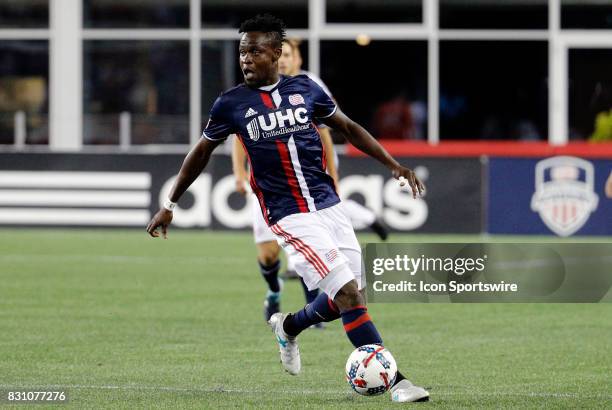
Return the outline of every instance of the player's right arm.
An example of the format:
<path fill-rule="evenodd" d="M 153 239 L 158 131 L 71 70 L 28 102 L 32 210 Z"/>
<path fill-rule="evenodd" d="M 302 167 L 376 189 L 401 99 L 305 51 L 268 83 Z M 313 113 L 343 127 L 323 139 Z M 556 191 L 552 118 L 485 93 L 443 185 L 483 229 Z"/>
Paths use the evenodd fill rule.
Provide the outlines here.
<path fill-rule="evenodd" d="M 182 195 L 203 171 L 207 164 L 214 149 L 219 145 L 221 141 L 212 141 L 202 137 L 194 147 L 193 147 L 185 158 L 168 197 L 170 201 L 176 203 Z M 157 227 L 161 227 L 163 237 L 167 239 L 167 229 L 172 220 L 173 212 L 163 207 L 157 212 L 149 223 L 146 229 L 149 234 L 153 237 L 158 237 Z"/>
<path fill-rule="evenodd" d="M 246 153 L 244 148 L 238 140 L 238 136 L 236 136 L 233 141 L 232 152 L 232 167 L 236 185 L 236 191 L 245 196 L 247 193 L 248 176 L 246 168 Z"/>
<path fill-rule="evenodd" d="M 227 136 L 233 133 L 233 129 L 230 111 L 223 103 L 223 96 L 220 96 L 215 102 L 210 112 L 210 118 L 201 138 L 190 151 L 184 160 L 177 177 L 172 187 L 167 200 L 175 204 L 183 194 L 202 172 L 206 166 L 214 149 L 227 138 Z M 153 237 L 158 237 L 157 228 L 161 227 L 163 237 L 167 239 L 167 229 L 172 220 L 173 215 L 172 206 L 168 209 L 165 204 L 164 207 L 157 212 L 146 227 L 146 231 Z"/>

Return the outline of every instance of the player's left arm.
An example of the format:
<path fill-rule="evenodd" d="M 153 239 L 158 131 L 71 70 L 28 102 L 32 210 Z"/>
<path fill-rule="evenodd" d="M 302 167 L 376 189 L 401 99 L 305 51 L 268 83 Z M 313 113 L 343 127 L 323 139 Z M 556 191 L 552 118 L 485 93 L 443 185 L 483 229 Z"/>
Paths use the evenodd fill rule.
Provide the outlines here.
<path fill-rule="evenodd" d="M 412 190 L 414 199 L 418 194 L 422 195 L 425 189 L 424 185 L 416 176 L 413 170 L 403 166 L 396 161 L 367 130 L 344 114 L 338 107 L 335 112 L 330 116 L 324 119 L 325 124 L 336 130 L 342 132 L 350 143 L 363 152 L 376 159 L 388 168 L 396 179 L 402 177 L 406 178 Z"/>
<path fill-rule="evenodd" d="M 339 187 L 339 178 L 335 160 L 333 141 L 331 135 L 329 128 L 325 127 L 319 129 L 319 132 L 326 157 L 326 165 L 327 171 L 334 181 L 337 192 Z"/>

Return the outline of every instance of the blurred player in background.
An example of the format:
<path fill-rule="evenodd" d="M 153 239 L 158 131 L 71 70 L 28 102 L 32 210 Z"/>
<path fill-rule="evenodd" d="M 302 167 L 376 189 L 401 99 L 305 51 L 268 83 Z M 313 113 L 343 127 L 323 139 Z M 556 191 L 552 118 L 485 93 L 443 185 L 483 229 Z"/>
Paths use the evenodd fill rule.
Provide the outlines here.
<path fill-rule="evenodd" d="M 264 317 L 267 322 L 274 313 L 279 312 L 282 287 L 282 281 L 279 277 L 281 248 L 274 234 L 270 229 L 263 217 L 257 198 L 248 198 L 252 193 L 249 183 L 247 164 L 247 156 L 243 147 L 237 139 L 239 137 L 234 137 L 232 143 L 232 168 L 236 183 L 236 191 L 247 197 L 252 203 L 253 234 L 257 252 L 257 259 L 261 275 L 269 286 L 264 301 Z M 311 303 L 318 294 L 318 289 L 309 290 L 302 278 L 298 277 L 302 285 L 305 296 L 306 303 Z M 287 254 L 288 269 L 293 270 L 292 258 Z M 319 323 L 313 327 L 323 328 L 323 324 Z"/>
<path fill-rule="evenodd" d="M 306 75 L 316 83 L 333 99 L 333 95 L 329 89 L 319 77 L 313 73 L 301 69 L 303 62 L 299 46 L 301 42 L 295 39 L 288 39 L 283 44 L 283 53 L 279 61 L 279 72 L 285 75 L 294 76 L 302 74 Z M 368 208 L 351 199 L 343 199 L 344 206 L 345 210 L 349 217 L 354 228 L 359 229 L 367 227 L 379 236 L 382 241 L 386 240 L 388 236 L 387 228 L 378 220 L 375 213 Z M 328 172 L 335 182 L 337 193 L 339 188 L 338 183 L 338 156 L 334 148 L 333 142 L 329 128 L 324 124 L 318 124 L 318 128 L 327 154 L 327 168 Z"/>
<path fill-rule="evenodd" d="M 335 189 L 333 179 L 325 172 L 324 149 L 313 121 L 320 121 L 341 131 L 353 145 L 386 166 L 394 178 L 407 181 L 415 198 L 425 189 L 412 170 L 401 165 L 362 127 L 342 113 L 331 98 L 313 81 L 303 75 L 292 77 L 278 75 L 278 65 L 285 33 L 284 22 L 272 16 L 264 15 L 245 21 L 240 28 L 239 62 L 245 82 L 221 94 L 213 105 L 208 123 L 200 139 L 185 158 L 168 198 L 146 227 L 151 237 L 158 237 L 159 226 L 165 239 L 178 200 L 205 168 L 214 149 L 232 134 L 236 134 L 246 150 L 249 158 L 251 187 L 256 194 L 264 219 L 284 248 L 295 259 L 296 269 L 311 290 L 319 287 L 322 291 L 315 300 L 294 314 L 275 313 L 269 321 L 279 347 L 281 361 L 286 371 L 296 376 L 301 370 L 301 361 L 296 336 L 316 323 L 341 319 L 347 336 L 355 347 L 371 344 L 384 344 L 368 313 L 363 294 L 361 248 Z M 392 401 L 407 402 L 428 400 L 429 392 L 411 383 L 399 371 L 390 388 Z"/>
<path fill-rule="evenodd" d="M 279 278 L 280 260 L 279 256 L 281 249 L 276 240 L 275 236 L 265 222 L 260 211 L 257 201 L 253 201 L 253 232 L 257 253 L 258 264 L 263 278 L 268 283 L 268 288 L 264 302 L 264 314 L 266 321 L 270 319 L 271 315 L 280 311 L 280 302 L 282 283 Z M 331 97 L 331 92 L 319 77 L 301 69 L 303 62 L 299 48 L 299 41 L 294 39 L 288 39 L 283 42 L 281 57 L 278 62 L 279 72 L 284 75 L 291 76 L 303 74 L 308 76 L 314 81 Z M 374 212 L 351 199 L 343 200 L 344 207 L 354 227 L 358 229 L 366 227 L 370 227 L 382 240 L 386 240 L 388 235 L 386 228 L 378 221 Z M 236 191 L 247 196 L 250 192 L 248 180 L 247 160 L 246 153 L 241 144 L 234 139 L 232 149 L 232 166 L 236 184 Z M 333 178 L 337 193 L 339 188 L 337 167 L 338 159 L 329 129 L 323 124 L 317 124 L 324 150 L 327 173 Z M 295 274 L 293 259 L 287 255 L 287 276 L 291 277 L 292 272 L 301 282 L 307 303 L 312 303 L 318 294 L 318 289 L 309 290 L 303 279 Z M 323 327 L 322 323 L 318 323 L 314 327 L 319 328 Z"/>

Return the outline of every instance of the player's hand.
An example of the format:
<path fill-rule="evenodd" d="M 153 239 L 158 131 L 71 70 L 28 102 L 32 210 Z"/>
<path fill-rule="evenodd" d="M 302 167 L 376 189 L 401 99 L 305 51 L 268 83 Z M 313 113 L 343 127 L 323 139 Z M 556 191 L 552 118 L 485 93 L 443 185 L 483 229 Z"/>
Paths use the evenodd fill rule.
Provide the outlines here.
<path fill-rule="evenodd" d="M 611 172 L 606 182 L 605 191 L 606 195 L 608 198 L 612 198 L 612 172 Z"/>
<path fill-rule="evenodd" d="M 164 239 L 167 239 L 167 229 L 171 222 L 173 217 L 173 212 L 162 208 L 157 212 L 146 227 L 146 231 L 154 238 L 159 237 L 160 233 L 156 229 L 161 226 L 161 232 Z"/>
<path fill-rule="evenodd" d="M 409 185 L 412 191 L 413 198 L 417 198 L 417 194 L 421 197 L 425 191 L 425 187 L 421 181 L 417 177 L 413 170 L 399 165 L 392 171 L 393 177 L 401 181 L 404 179 Z"/>
<path fill-rule="evenodd" d="M 250 192 L 249 187 L 248 181 L 245 179 L 237 178 L 235 182 L 236 182 L 236 191 L 242 195 L 245 196 Z"/>

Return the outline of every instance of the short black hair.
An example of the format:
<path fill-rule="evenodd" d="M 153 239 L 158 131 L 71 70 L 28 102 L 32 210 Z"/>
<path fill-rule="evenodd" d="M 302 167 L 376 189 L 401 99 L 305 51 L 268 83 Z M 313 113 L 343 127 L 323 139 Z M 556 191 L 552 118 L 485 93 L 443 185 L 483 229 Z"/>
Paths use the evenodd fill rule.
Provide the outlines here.
<path fill-rule="evenodd" d="M 272 38 L 273 45 L 278 48 L 282 47 L 282 44 L 285 39 L 286 29 L 285 23 L 281 19 L 267 13 L 265 14 L 260 14 L 250 19 L 243 21 L 239 29 L 239 33 L 256 32 L 261 32 L 269 34 Z"/>

